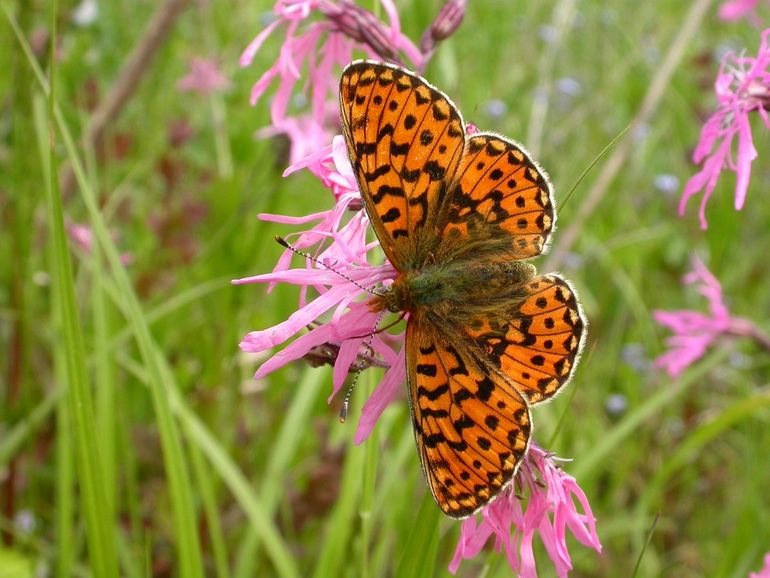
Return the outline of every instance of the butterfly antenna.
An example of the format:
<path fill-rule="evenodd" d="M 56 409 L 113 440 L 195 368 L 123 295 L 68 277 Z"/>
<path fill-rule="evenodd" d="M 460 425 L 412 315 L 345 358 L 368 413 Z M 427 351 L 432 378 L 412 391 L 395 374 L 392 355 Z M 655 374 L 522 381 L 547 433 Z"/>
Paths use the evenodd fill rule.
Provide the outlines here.
<path fill-rule="evenodd" d="M 355 375 L 351 384 L 347 390 L 340 410 L 339 419 L 340 423 L 345 423 L 349 410 L 349 405 L 353 390 L 361 373 L 361 369 L 359 369 Z M 374 353 L 372 350 L 371 344 L 375 335 L 378 331 L 376 329 L 386 312 L 382 312 L 379 316 L 375 325 L 375 328 L 369 336 L 366 343 L 364 344 L 366 351 L 367 349 L 373 357 Z"/>
<path fill-rule="evenodd" d="M 565 197 L 559 204 L 562 210 L 572 195 L 581 183 L 594 167 L 625 134 L 631 127 L 633 123 L 629 123 L 626 127 L 619 132 L 596 156 L 582 172 Z"/>
<path fill-rule="evenodd" d="M 335 269 L 308 253 L 299 250 L 292 245 L 282 237 L 276 234 L 275 239 L 280 245 L 296 254 L 306 258 L 345 279 L 360 289 L 375 296 L 381 297 L 384 295 L 360 284 L 349 276 Z"/>

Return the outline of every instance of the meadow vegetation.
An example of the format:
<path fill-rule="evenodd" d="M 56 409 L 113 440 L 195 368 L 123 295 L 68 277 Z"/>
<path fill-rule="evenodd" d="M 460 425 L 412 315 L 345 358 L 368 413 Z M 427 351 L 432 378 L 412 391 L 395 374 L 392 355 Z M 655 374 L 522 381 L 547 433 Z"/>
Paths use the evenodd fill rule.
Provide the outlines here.
<path fill-rule="evenodd" d="M 330 403 L 332 369 L 297 361 L 257 381 L 252 376 L 266 356 L 238 352 L 243 335 L 286 320 L 297 309 L 298 291 L 290 286 L 231 285 L 230 280 L 271 271 L 283 249 L 273 239 L 297 228 L 256 219 L 259 212 L 298 216 L 331 209 L 333 196 L 306 170 L 282 178 L 291 150 L 285 136 L 256 136 L 269 125 L 273 88 L 252 108 L 248 91 L 277 58 L 283 36 L 272 34 L 247 68 L 237 66 L 242 49 L 270 22 L 270 2 L 170 2 L 167 27 L 133 77 L 124 76 L 162 2 L 100 2 L 94 16 L 77 12 L 87 3 L 59 2 L 52 25 L 53 2 L 2 2 L 0 63 L 0 339 L 0 577 L 65 576 L 295 577 L 447 576 L 461 524 L 441 516 L 425 486 L 415 450 L 406 397 L 386 410 L 366 443 L 354 445 L 357 415 L 384 370 L 370 367 L 360 375 L 347 423 L 339 424 L 340 395 Z M 654 310 L 709 310 L 695 285 L 682 283 L 696 255 L 719 280 L 729 312 L 770 330 L 768 169 L 769 135 L 758 114 L 750 117 L 757 152 L 744 209 L 734 209 L 735 176 L 724 171 L 706 208 L 708 228 L 700 228 L 696 197 L 680 218 L 677 206 L 686 182 L 698 169 L 691 160 L 703 123 L 717 106 L 712 87 L 725 51 L 755 55 L 770 8 L 761 2 L 754 20 L 723 21 L 716 2 L 561 0 L 555 2 L 475 0 L 454 35 L 439 44 L 423 75 L 452 97 L 467 121 L 522 141 L 550 175 L 556 190 L 558 225 L 549 255 L 534 261 L 540 271 L 561 271 L 577 287 L 589 324 L 589 337 L 578 372 L 567 392 L 533 412 L 538 444 L 561 458 L 590 501 L 604 551 L 600 555 L 569 538 L 574 576 L 744 577 L 760 568 L 770 545 L 770 432 L 770 352 L 753 336 L 722 335 L 676 378 L 654 364 L 670 334 L 653 316 Z M 417 42 L 442 2 L 397 1 L 403 32 Z M 507 559 L 491 547 L 461 564 L 456 576 L 510 577 Z M 126 93 L 103 124 L 95 115 L 123 82 Z M 56 38 L 54 97 L 48 98 L 50 34 Z M 536 540 L 539 576 L 556 576 L 545 551 Z M 214 83 L 202 88 L 189 78 L 202 65 Z M 376 1 L 358 3 L 382 16 Z M 292 111 L 308 106 L 295 96 Z"/>

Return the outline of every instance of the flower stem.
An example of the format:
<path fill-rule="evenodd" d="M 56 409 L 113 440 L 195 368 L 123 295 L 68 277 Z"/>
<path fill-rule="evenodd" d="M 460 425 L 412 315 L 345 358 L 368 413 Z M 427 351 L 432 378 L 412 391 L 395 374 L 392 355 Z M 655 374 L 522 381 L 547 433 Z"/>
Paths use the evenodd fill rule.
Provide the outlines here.
<path fill-rule="evenodd" d="M 762 348 L 770 352 L 770 336 L 754 323 L 748 319 L 739 317 L 731 318 L 730 324 L 726 331 L 727 334 L 739 337 L 746 337 L 753 340 Z"/>

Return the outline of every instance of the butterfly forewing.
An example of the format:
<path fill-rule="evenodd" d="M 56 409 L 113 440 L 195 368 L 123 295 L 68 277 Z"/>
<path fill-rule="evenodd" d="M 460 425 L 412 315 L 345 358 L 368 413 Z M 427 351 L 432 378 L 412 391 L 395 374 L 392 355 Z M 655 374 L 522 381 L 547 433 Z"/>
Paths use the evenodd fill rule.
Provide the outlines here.
<path fill-rule="evenodd" d="M 351 64 L 343 71 L 340 93 L 343 130 L 352 164 L 374 228 L 389 260 L 400 270 L 406 261 L 415 262 L 419 252 L 427 254 L 432 247 L 417 246 L 428 237 L 416 233 L 440 214 L 439 207 L 446 192 L 446 185 L 454 176 L 464 145 L 463 125 L 459 113 L 446 96 L 421 79 L 401 69 L 385 64 L 364 61 Z"/>
<path fill-rule="evenodd" d="M 429 485 L 436 501 L 444 513 L 455 518 L 466 517 L 491 501 L 511 480 L 527 448 L 530 434 L 530 417 L 526 401 L 498 372 L 489 372 L 463 341 L 445 334 L 435 325 L 414 318 L 409 321 L 407 329 L 407 367 L 412 415 L 420 458 Z"/>
<path fill-rule="evenodd" d="M 449 241 L 458 237 L 466 243 L 448 242 L 447 250 L 476 252 L 480 247 L 507 259 L 527 259 L 543 252 L 555 220 L 550 183 L 544 173 L 520 146 L 498 135 L 482 133 L 469 137 L 450 193 L 448 219 L 442 235 Z"/>

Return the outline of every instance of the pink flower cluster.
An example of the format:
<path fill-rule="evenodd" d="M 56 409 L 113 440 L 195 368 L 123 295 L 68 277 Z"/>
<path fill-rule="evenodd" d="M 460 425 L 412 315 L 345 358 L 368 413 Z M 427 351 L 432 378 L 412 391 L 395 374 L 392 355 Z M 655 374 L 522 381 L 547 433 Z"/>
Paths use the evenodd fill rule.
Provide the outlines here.
<path fill-rule="evenodd" d="M 601 553 L 602 547 L 596 531 L 595 521 L 588 499 L 574 478 L 555 465 L 553 457 L 532 443 L 516 475 L 515 487 L 511 486 L 481 513 L 481 522 L 472 517 L 463 522 L 460 539 L 449 568 L 452 573 L 456 573 L 462 560 L 474 557 L 481 551 L 490 537 L 494 536 L 496 550 L 504 550 L 510 565 L 520 578 L 538 578 L 533 549 L 534 535 L 538 533 L 559 577 L 566 577 L 572 568 L 571 560 L 566 544 L 567 529 L 582 544 Z M 522 499 L 516 493 L 526 495 L 528 499 L 524 507 Z"/>
<path fill-rule="evenodd" d="M 190 69 L 189 73 L 177 82 L 177 89 L 184 92 L 196 92 L 202 96 L 206 96 L 214 92 L 228 89 L 231 85 L 230 80 L 221 72 L 215 59 L 197 57 L 199 58 L 192 58 L 189 63 Z"/>
<path fill-rule="evenodd" d="M 271 101 L 271 127 L 258 133 L 261 138 L 284 133 L 291 141 L 290 163 L 295 163 L 317 149 L 319 142 L 329 142 L 333 134 L 338 132 L 337 93 L 338 88 L 334 68 L 351 62 L 354 48 L 364 50 L 369 57 L 401 61 L 398 55 L 403 54 L 417 69 L 424 65 L 423 56 L 417 47 L 401 32 L 398 14 L 392 0 L 379 0 L 391 23 L 385 24 L 369 12 L 346 0 L 336 3 L 330 0 L 278 0 L 272 8 L 277 18 L 255 37 L 240 57 L 241 67 L 249 66 L 268 37 L 279 28 L 285 28 L 285 35 L 278 59 L 257 81 L 251 91 L 251 103 L 256 104 L 274 80 L 278 79 L 278 87 Z M 310 105 L 310 113 L 289 114 L 290 104 L 297 85 L 304 77 L 308 80 L 302 83 L 301 93 Z M 323 18 L 319 20 L 312 19 L 315 14 Z M 303 66 L 308 68 L 303 74 Z"/>
<path fill-rule="evenodd" d="M 693 271 L 684 277 L 685 284 L 697 283 L 699 292 L 708 300 L 709 314 L 689 310 L 669 311 L 656 310 L 653 314 L 655 321 L 672 330 L 674 334 L 666 339 L 668 351 L 656 359 L 655 365 L 666 370 L 671 377 L 676 377 L 705 354 L 708 348 L 715 344 L 721 336 L 750 337 L 766 348 L 770 346 L 767 336 L 749 319 L 731 315 L 723 300 L 721 284 L 699 259 L 693 258 Z"/>
<path fill-rule="evenodd" d="M 72 222 L 69 222 L 66 227 L 68 235 L 73 244 L 85 254 L 89 254 L 93 251 L 94 237 L 93 231 L 89 226 Z M 133 261 L 133 255 L 129 252 L 125 252 L 120 255 L 121 262 L 125 265 L 130 265 Z M 111 230 L 112 239 L 118 239 L 118 234 Z"/>
<path fill-rule="evenodd" d="M 287 224 L 302 225 L 313 223 L 312 228 L 287 236 L 297 250 L 313 249 L 313 258 L 305 258 L 305 268 L 289 269 L 294 253 L 288 249 L 282 255 L 272 273 L 236 280 L 235 284 L 258 283 L 290 283 L 301 287 L 299 309 L 285 321 L 269 329 L 250 332 L 239 345 L 246 352 L 262 352 L 282 343 L 309 327 L 331 311 L 331 319 L 319 324 L 261 365 L 254 377 L 261 378 L 290 362 L 300 359 L 316 347 L 329 343 L 340 344 L 339 354 L 334 364 L 332 397 L 338 392 L 366 342 L 368 347 L 390 366 L 382 382 L 364 406 L 356 434 L 357 444 L 367 438 L 379 416 L 388 404 L 397 397 L 405 377 L 404 361 L 401 349 L 403 338 L 386 333 L 371 335 L 379 320 L 379 315 L 370 311 L 366 302 L 360 299 L 367 296 L 365 288 L 374 288 L 394 279 L 397 273 L 390 264 L 374 265 L 369 263 L 368 254 L 378 243 L 366 243 L 366 233 L 369 223 L 365 212 L 361 210 L 361 200 L 342 137 L 338 135 L 332 144 L 286 169 L 285 176 L 305 167 L 318 177 L 334 194 L 337 203 L 332 209 L 298 218 L 263 214 L 260 219 Z M 311 288 L 319 295 L 309 300 L 308 292 Z"/>
<path fill-rule="evenodd" d="M 286 237 L 294 249 L 286 249 L 271 273 L 235 280 L 234 284 L 267 283 L 269 292 L 276 283 L 288 283 L 301 287 L 298 308 L 288 319 L 270 328 L 248 333 L 241 342 L 242 350 L 259 354 L 296 337 L 289 345 L 263 362 L 255 374 L 258 379 L 293 361 L 314 355 L 318 348 L 330 346 L 335 353 L 332 398 L 362 357 L 375 359 L 388 370 L 363 407 L 355 436 L 356 444 L 366 439 L 386 406 L 402 395 L 405 380 L 404 335 L 374 331 L 382 322 L 380 313 L 372 313 L 367 303 L 370 295 L 393 281 L 398 273 L 390 263 L 378 264 L 369 255 L 380 243 L 365 241 L 369 223 L 342 137 L 337 135 L 329 146 L 338 119 L 336 65 L 348 64 L 356 46 L 370 56 L 401 62 L 402 54 L 419 70 L 441 41 L 457 28 L 464 14 L 466 0 L 448 0 L 421 39 L 421 52 L 402 34 L 393 0 L 379 0 L 391 23 L 385 24 L 349 0 L 334 3 L 329 0 L 279 0 L 273 8 L 278 18 L 257 36 L 241 57 L 241 65 L 248 65 L 269 35 L 282 25 L 287 31 L 278 61 L 258 80 L 252 91 L 252 103 L 261 97 L 275 78 L 280 82 L 271 104 L 272 124 L 259 135 L 287 134 L 292 142 L 291 163 L 284 176 L 301 169 L 310 170 L 333 195 L 336 204 L 332 209 L 301 217 L 261 214 L 261 219 L 305 228 Z M 481 513 L 481 523 L 466 519 L 451 571 L 456 571 L 460 561 L 476 555 L 493 534 L 499 546 L 503 544 L 512 567 L 524 576 L 536 576 L 532 548 L 534 534 L 539 534 L 560 575 L 564 577 L 572 566 L 566 544 L 567 529 L 583 544 L 602 551 L 588 501 L 574 479 L 555 466 L 551 457 L 533 444 L 517 475 L 517 486 L 529 494 L 526 512 L 511 488 Z M 309 79 L 302 92 L 310 91 L 310 114 L 293 115 L 289 110 L 293 93 L 302 76 L 303 62 Z M 297 252 L 304 257 L 303 267 L 291 268 Z M 308 22 L 312 13 L 323 15 L 324 20 Z"/>
<path fill-rule="evenodd" d="M 727 168 L 736 173 L 735 210 L 741 210 L 744 204 L 751 174 L 751 165 L 757 154 L 753 142 L 749 116 L 753 112 L 757 113 L 766 127 L 770 129 L 770 122 L 766 108 L 770 101 L 770 48 L 768 41 L 770 29 L 763 31 L 760 47 L 756 58 L 732 54 L 726 55 L 715 83 L 715 91 L 719 106 L 717 110 L 702 127 L 700 140 L 693 154 L 695 164 L 702 164 L 701 170 L 688 180 L 679 205 L 679 213 L 683 216 L 688 200 L 702 191 L 699 213 L 701 229 L 707 229 L 705 207 L 715 187 L 723 169 Z M 737 138 L 737 150 L 733 156 L 733 140 Z"/>
<path fill-rule="evenodd" d="M 673 331 L 674 335 L 665 339 L 669 350 L 655 361 L 656 366 L 665 369 L 670 376 L 675 377 L 679 375 L 695 361 L 702 357 L 719 336 L 727 331 L 731 322 L 730 314 L 723 301 L 721 285 L 700 260 L 695 257 L 693 264 L 694 270 L 683 278 L 685 283 L 699 283 L 698 291 L 708 299 L 710 315 L 690 310 L 670 311 L 654 310 L 653 317 L 657 322 Z"/>

